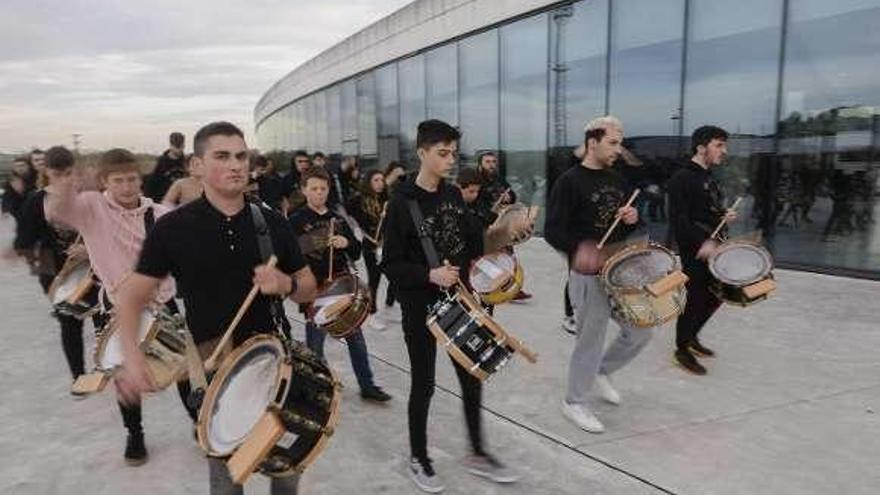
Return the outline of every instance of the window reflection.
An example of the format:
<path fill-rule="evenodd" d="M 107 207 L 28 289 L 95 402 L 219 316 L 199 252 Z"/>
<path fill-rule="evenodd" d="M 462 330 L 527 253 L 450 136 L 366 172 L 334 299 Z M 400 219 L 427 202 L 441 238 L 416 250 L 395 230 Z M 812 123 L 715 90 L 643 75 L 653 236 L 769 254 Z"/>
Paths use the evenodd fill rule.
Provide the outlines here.
<path fill-rule="evenodd" d="M 403 60 L 398 63 L 398 77 L 400 105 L 400 140 L 401 158 L 412 163 L 416 162 L 415 144 L 417 125 L 425 119 L 425 76 L 424 57 L 420 55 Z"/>
<path fill-rule="evenodd" d="M 463 40 L 459 43 L 460 97 L 460 128 L 463 134 L 460 150 L 463 161 L 471 161 L 478 151 L 498 148 L 499 125 L 498 86 L 498 30 L 491 30 Z"/>

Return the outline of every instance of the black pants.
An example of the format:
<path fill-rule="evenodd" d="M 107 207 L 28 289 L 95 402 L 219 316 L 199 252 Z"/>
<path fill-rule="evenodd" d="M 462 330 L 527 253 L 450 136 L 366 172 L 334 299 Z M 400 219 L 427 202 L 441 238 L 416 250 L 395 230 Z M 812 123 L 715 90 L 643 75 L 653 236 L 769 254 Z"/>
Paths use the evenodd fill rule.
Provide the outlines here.
<path fill-rule="evenodd" d="M 684 273 L 690 278 L 686 284 L 687 294 L 687 300 L 684 312 L 677 320 L 676 329 L 676 344 L 679 349 L 686 349 L 689 343 L 696 339 L 699 332 L 719 307 L 721 302 L 715 295 L 710 292 L 709 286 L 713 279 L 706 263 L 682 252 L 682 264 Z"/>
<path fill-rule="evenodd" d="M 409 433 L 412 458 L 427 459 L 427 422 L 431 398 L 434 393 L 437 345 L 435 338 L 426 327 L 427 308 L 431 301 L 429 297 L 407 297 L 411 294 L 401 294 L 400 302 L 402 310 L 404 335 L 411 366 L 411 386 L 408 407 Z M 481 419 L 480 415 L 482 383 L 456 363 L 452 361 L 460 384 L 467 428 L 473 453 L 479 455 L 484 454 L 481 432 Z"/>
<path fill-rule="evenodd" d="M 373 314 L 377 312 L 377 293 L 382 273 L 378 265 L 375 246 L 370 242 L 365 240 L 363 244 L 363 256 L 367 271 L 368 279 L 368 283 L 371 293 L 371 304 L 370 313 Z"/>
<path fill-rule="evenodd" d="M 569 294 L 569 283 L 567 280 L 564 290 L 564 311 L 566 317 L 574 317 L 574 311 L 572 303 Z"/>
<path fill-rule="evenodd" d="M 61 334 L 62 346 L 71 375 L 74 380 L 85 372 L 84 367 L 83 321 L 72 316 L 61 314 L 56 314 L 56 317 L 59 322 L 61 329 Z M 48 293 L 49 288 L 55 276 L 44 274 L 40 274 L 38 279 L 44 293 Z"/>

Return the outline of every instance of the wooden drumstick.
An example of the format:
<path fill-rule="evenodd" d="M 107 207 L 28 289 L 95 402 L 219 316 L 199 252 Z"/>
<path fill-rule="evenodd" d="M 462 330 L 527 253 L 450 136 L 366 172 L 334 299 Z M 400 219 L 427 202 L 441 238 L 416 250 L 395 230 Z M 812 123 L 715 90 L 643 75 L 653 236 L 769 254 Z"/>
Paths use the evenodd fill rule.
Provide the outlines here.
<path fill-rule="evenodd" d="M 726 215 L 725 215 L 720 222 L 710 237 L 710 239 L 715 239 L 720 232 L 723 227 L 727 222 Z M 743 198 L 741 197 L 737 197 L 733 204 L 727 210 L 736 210 Z"/>
<path fill-rule="evenodd" d="M 210 356 L 205 362 L 205 369 L 210 371 L 214 369 L 219 356 L 223 349 L 229 342 L 235 329 L 249 308 L 259 291 L 259 286 L 255 283 L 251 290 L 240 307 L 234 318 L 225 331 L 221 339 Z M 274 267 L 277 262 L 277 256 L 271 255 L 266 264 L 267 267 Z"/>
<path fill-rule="evenodd" d="M 497 212 L 499 207 L 500 207 L 503 200 L 507 194 L 511 191 L 511 187 L 507 187 L 499 196 L 499 197 L 493 205 L 491 209 L 492 212 Z"/>
<path fill-rule="evenodd" d="M 619 223 L 622 217 L 621 215 L 617 215 L 614 221 L 608 230 L 598 244 L 596 249 L 601 250 L 610 236 L 613 232 Z M 630 207 L 640 192 L 640 189 L 636 188 L 633 192 L 631 196 L 627 202 L 623 207 Z"/>
<path fill-rule="evenodd" d="M 327 277 L 328 281 L 332 281 L 333 277 L 333 268 L 334 248 L 333 244 L 332 239 L 334 235 L 334 219 L 330 219 L 328 239 L 329 249 L 329 272 Z"/>

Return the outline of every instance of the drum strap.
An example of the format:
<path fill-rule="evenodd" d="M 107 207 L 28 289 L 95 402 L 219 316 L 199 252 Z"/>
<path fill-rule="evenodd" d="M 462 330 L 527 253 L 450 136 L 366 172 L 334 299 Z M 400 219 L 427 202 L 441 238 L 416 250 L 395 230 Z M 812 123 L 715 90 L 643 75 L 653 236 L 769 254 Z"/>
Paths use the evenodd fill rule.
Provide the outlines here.
<path fill-rule="evenodd" d="M 428 233 L 422 228 L 423 220 L 423 216 L 419 206 L 416 200 L 410 199 L 407 203 L 419 237 L 425 256 L 430 268 L 435 268 L 441 265 L 439 257 L 433 242 Z"/>
<path fill-rule="evenodd" d="M 151 207 L 145 210 L 144 214 L 144 218 L 145 234 L 149 234 L 151 230 L 155 223 L 155 216 L 154 209 Z"/>
<path fill-rule="evenodd" d="M 266 220 L 259 206 L 253 203 L 248 203 L 255 229 L 259 253 L 263 262 L 266 262 L 271 256 L 275 254 Z M 285 337 L 289 339 L 290 325 L 284 317 L 283 303 L 279 297 L 271 296 L 269 306 L 272 319 L 280 333 Z"/>

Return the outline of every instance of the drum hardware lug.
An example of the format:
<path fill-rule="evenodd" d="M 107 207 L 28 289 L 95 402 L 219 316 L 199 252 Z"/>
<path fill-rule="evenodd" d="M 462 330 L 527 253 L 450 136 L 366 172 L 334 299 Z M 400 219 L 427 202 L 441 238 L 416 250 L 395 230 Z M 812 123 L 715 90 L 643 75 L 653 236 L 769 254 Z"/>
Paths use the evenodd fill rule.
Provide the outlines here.
<path fill-rule="evenodd" d="M 316 433 L 326 433 L 327 428 L 314 421 L 307 418 L 304 418 L 298 414 L 273 406 L 269 409 L 276 413 L 285 424 L 297 426 L 303 429 Z"/>
<path fill-rule="evenodd" d="M 189 407 L 195 410 L 199 410 L 203 402 L 205 395 L 205 390 L 202 388 L 196 388 L 191 391 L 186 400 Z"/>

